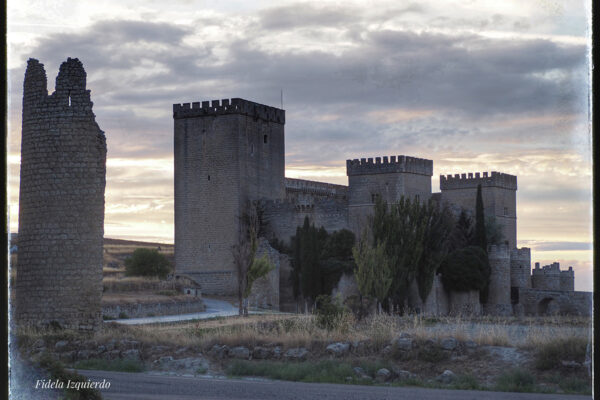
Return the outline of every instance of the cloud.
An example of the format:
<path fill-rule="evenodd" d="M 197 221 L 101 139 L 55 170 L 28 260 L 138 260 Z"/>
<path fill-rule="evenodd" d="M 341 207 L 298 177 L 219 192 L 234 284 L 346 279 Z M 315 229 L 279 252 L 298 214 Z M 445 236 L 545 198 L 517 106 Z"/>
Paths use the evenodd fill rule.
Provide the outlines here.
<path fill-rule="evenodd" d="M 519 244 L 523 246 L 532 248 L 533 250 L 541 252 L 546 251 L 573 251 L 588 250 L 592 250 L 592 243 L 588 242 L 579 242 L 557 241 L 545 241 L 528 240 L 524 241 L 520 241 Z"/>

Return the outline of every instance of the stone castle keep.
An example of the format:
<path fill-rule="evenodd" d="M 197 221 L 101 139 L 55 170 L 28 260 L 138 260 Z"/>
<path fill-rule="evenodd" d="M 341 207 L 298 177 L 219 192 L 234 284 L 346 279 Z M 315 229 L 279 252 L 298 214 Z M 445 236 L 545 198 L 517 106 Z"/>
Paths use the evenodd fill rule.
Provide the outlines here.
<path fill-rule="evenodd" d="M 285 177 L 284 140 L 285 111 L 238 98 L 173 105 L 175 166 L 175 261 L 177 274 L 189 277 L 202 285 L 205 294 L 235 294 L 236 280 L 231 249 L 238 237 L 240 228 L 239 219 L 247 200 L 260 201 L 264 210 L 263 217 L 268 227 L 266 236 L 288 242 L 307 215 L 316 226 L 324 226 L 327 231 L 350 229 L 356 234 L 373 208 L 375 197 L 380 196 L 389 203 L 397 201 L 403 196 L 423 200 L 433 199 L 474 213 L 477 187 L 481 183 L 485 215 L 494 217 L 501 227 L 506 244 L 489 247 L 489 257 L 492 270 L 488 302 L 481 310 L 477 296 L 471 293 L 445 293 L 438 275 L 429 299 L 423 305 L 416 293 L 409 296 L 410 307 L 432 314 L 445 314 L 455 311 L 483 312 L 496 315 L 524 314 L 542 314 L 553 311 L 589 315 L 591 308 L 589 293 L 575 291 L 573 270 L 560 271 L 558 264 L 531 270 L 530 248 L 516 248 L 517 240 L 516 196 L 517 176 L 496 172 L 440 176 L 440 192 L 432 194 L 433 161 L 404 155 L 346 160 L 348 186 Z M 267 292 L 257 295 L 263 305 L 281 309 L 289 297 L 289 260 L 280 255 L 272 258 L 278 267 L 260 285 Z M 276 252 L 266 244 L 270 253 Z"/>
<path fill-rule="evenodd" d="M 16 283 L 16 319 L 19 324 L 41 326 L 57 324 L 65 328 L 92 330 L 101 324 L 101 314 L 104 205 L 106 146 L 105 136 L 95 121 L 89 92 L 86 88 L 86 74 L 80 61 L 70 58 L 60 66 L 53 95 L 48 95 L 46 74 L 43 65 L 34 59 L 29 59 L 24 81 L 19 208 L 19 250 Z"/>

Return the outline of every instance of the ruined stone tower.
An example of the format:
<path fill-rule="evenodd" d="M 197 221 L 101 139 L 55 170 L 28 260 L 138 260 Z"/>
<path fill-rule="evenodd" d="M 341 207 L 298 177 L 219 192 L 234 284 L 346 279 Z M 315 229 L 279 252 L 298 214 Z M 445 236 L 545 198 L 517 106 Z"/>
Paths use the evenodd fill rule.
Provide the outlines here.
<path fill-rule="evenodd" d="M 431 196 L 431 177 L 433 173 L 433 161 L 424 159 L 400 155 L 400 156 L 383 157 L 369 158 L 355 159 L 346 161 L 348 181 L 348 201 L 349 225 L 351 230 L 358 234 L 361 226 L 366 222 L 366 216 L 371 213 L 375 202 L 375 196 L 381 196 L 388 204 L 398 201 L 403 195 L 412 199 L 416 197 L 422 201 L 428 200 Z"/>
<path fill-rule="evenodd" d="M 86 90 L 86 75 L 80 60 L 68 58 L 60 67 L 53 95 L 48 96 L 46 75 L 43 65 L 34 59 L 29 59 L 24 79 L 19 210 L 18 254 L 16 288 L 16 319 L 18 323 L 44 326 L 57 323 L 64 328 L 91 330 L 99 326 L 101 321 L 103 239 L 106 144 L 104 133 L 95 122 L 89 90 Z"/>
<path fill-rule="evenodd" d="M 246 200 L 273 200 L 285 198 L 284 170 L 284 135 L 285 111 L 238 98 L 218 100 L 173 105 L 175 166 L 175 266 L 177 274 L 185 274 L 201 284 L 203 292 L 209 294 L 233 294 L 236 290 L 235 268 L 231 250 L 238 237 L 240 217 Z"/>
<path fill-rule="evenodd" d="M 493 216 L 502 227 L 502 233 L 510 248 L 515 248 L 517 243 L 516 234 L 516 200 L 517 176 L 492 171 L 490 175 L 486 172 L 481 175 L 477 173 L 460 174 L 440 176 L 440 187 L 443 201 L 463 207 L 475 214 L 475 209 L 477 186 L 481 183 L 484 208 L 485 217 Z"/>

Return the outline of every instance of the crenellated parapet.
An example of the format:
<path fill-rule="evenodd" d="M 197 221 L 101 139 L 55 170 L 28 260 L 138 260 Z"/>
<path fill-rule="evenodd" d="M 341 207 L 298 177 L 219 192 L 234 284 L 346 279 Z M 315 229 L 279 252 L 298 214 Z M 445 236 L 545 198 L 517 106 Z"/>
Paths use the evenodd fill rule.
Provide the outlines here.
<path fill-rule="evenodd" d="M 498 187 L 513 190 L 517 190 L 517 177 L 509 174 L 492 171 L 489 175 L 488 172 L 465 173 L 452 175 L 440 175 L 440 189 L 445 190 L 475 188 L 480 184 L 484 187 Z"/>
<path fill-rule="evenodd" d="M 233 114 L 238 114 L 245 115 L 270 122 L 285 124 L 285 110 L 280 109 L 239 98 L 207 101 L 178 104 L 173 104 L 173 118 L 176 119 Z"/>
<path fill-rule="evenodd" d="M 346 161 L 348 176 L 396 173 L 409 173 L 429 176 L 433 176 L 433 161 L 431 160 L 401 155 L 397 156 L 368 158 L 355 159 Z"/>
<path fill-rule="evenodd" d="M 297 192 L 320 196 L 341 197 L 347 197 L 348 187 L 343 185 L 339 185 L 322 182 L 299 179 L 291 178 L 285 178 L 284 182 L 285 186 L 286 192 Z"/>

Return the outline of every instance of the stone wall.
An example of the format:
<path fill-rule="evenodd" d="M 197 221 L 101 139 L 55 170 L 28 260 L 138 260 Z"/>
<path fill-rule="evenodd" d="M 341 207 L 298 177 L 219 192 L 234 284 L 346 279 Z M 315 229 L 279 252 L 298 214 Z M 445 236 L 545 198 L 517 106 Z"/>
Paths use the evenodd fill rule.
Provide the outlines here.
<path fill-rule="evenodd" d="M 568 315 L 590 316 L 592 311 L 593 292 L 549 290 L 525 289 L 519 288 L 517 301 L 523 307 L 524 315 L 546 315 L 555 313 L 559 314 Z"/>
<path fill-rule="evenodd" d="M 80 61 L 70 58 L 61 64 L 53 95 L 48 96 L 46 74 L 42 63 L 29 58 L 24 82 L 19 205 L 19 252 L 16 285 L 16 319 L 18 323 L 42 326 L 55 322 L 65 328 L 92 330 L 98 327 L 101 321 L 104 203 L 106 165 L 106 142 L 104 134 L 96 123 L 89 92 L 86 88 L 86 73 Z"/>
<path fill-rule="evenodd" d="M 221 295 L 228 294 L 230 295 L 237 294 L 237 276 L 232 269 L 225 271 L 216 271 L 194 272 L 188 272 L 181 275 L 187 277 L 188 277 L 198 284 L 203 294 L 214 295 Z"/>
<path fill-rule="evenodd" d="M 529 248 L 512 248 L 510 255 L 511 277 L 511 287 L 531 288 L 531 253 Z"/>
<path fill-rule="evenodd" d="M 492 315 L 512 315 L 511 295 L 510 254 L 507 245 L 493 245 L 488 247 L 488 256 L 491 272 L 487 302 L 484 306 L 484 313 Z"/>
<path fill-rule="evenodd" d="M 285 111 L 240 99 L 173 105 L 174 129 L 175 182 L 175 268 L 178 273 L 185 274 L 212 272 L 229 273 L 235 278 L 235 270 L 231 249 L 239 235 L 239 223 L 247 200 L 272 199 L 281 199 L 285 198 L 284 179 L 284 133 Z M 203 293 L 234 294 L 236 290 L 221 292 L 236 285 L 220 285 L 217 275 L 203 280 Z M 218 287 L 210 288 L 217 281 Z"/>
<path fill-rule="evenodd" d="M 452 315 L 464 316 L 471 315 L 481 315 L 482 311 L 479 295 L 479 290 L 473 290 L 464 292 L 451 291 L 449 294 L 449 314 Z"/>
<path fill-rule="evenodd" d="M 559 263 L 556 262 L 549 265 L 544 266 L 540 269 L 539 263 L 536 263 L 531 275 L 532 287 L 533 289 L 546 290 L 561 290 L 561 274 L 560 267 Z"/>
<path fill-rule="evenodd" d="M 275 268 L 265 276 L 256 280 L 253 284 L 249 298 L 249 306 L 265 309 L 279 310 L 280 302 L 279 288 L 280 284 L 279 280 L 281 267 L 280 257 L 280 253 L 271 247 L 265 238 L 260 238 L 256 256 L 258 258 L 266 255 Z"/>
<path fill-rule="evenodd" d="M 303 225 L 305 217 L 308 217 L 311 223 L 318 227 L 322 226 L 329 232 L 344 229 L 348 229 L 348 208 L 346 200 L 335 198 L 330 198 L 322 199 L 316 198 L 309 204 L 299 204 L 287 201 L 270 201 L 262 203 L 264 212 L 263 217 L 266 224 L 269 238 L 277 238 L 289 244 L 291 237 L 296 234 L 296 228 Z"/>
<path fill-rule="evenodd" d="M 517 243 L 516 232 L 516 200 L 517 176 L 492 171 L 488 176 L 488 173 L 468 173 L 440 176 L 440 187 L 442 195 L 442 201 L 457 205 L 475 213 L 477 186 L 482 184 L 482 194 L 485 217 L 494 216 L 497 222 L 502 226 L 504 238 L 508 241 L 509 248 L 515 248 Z"/>
<path fill-rule="evenodd" d="M 349 184 L 348 189 L 348 202 L 349 228 L 358 235 L 372 212 L 375 201 L 375 196 L 379 196 L 388 203 L 396 202 L 403 196 L 413 199 L 415 197 L 423 201 L 429 200 L 431 193 L 431 179 L 434 163 L 430 160 L 404 156 L 393 157 L 380 157 L 364 159 L 347 160 L 347 172 Z"/>
<path fill-rule="evenodd" d="M 413 281 L 409 288 L 408 305 L 409 309 L 426 316 L 447 316 L 450 310 L 448 294 L 444 288 L 441 279 L 441 275 L 437 274 L 434 278 L 431 290 L 424 304 L 418 292 L 418 287 L 416 281 Z"/>

